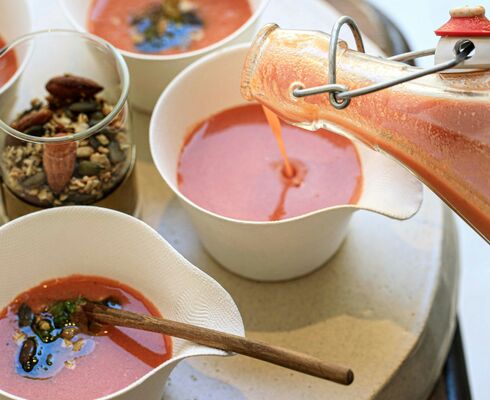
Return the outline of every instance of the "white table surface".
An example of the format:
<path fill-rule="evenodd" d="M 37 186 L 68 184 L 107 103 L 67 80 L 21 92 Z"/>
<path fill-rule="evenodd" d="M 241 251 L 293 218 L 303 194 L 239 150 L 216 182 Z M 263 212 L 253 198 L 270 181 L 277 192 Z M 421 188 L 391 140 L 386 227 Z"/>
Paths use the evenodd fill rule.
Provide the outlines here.
<path fill-rule="evenodd" d="M 471 388 L 474 399 L 490 399 L 490 348 L 487 341 L 490 336 L 490 281 L 490 247 L 458 218 L 458 227 L 460 235 L 460 249 L 462 272 L 461 290 L 459 303 L 461 327 L 466 355 Z M 399 0 L 370 0 L 400 27 L 414 49 L 434 47 L 438 40 L 432 32 L 448 19 L 448 9 L 463 4 L 477 4 L 486 2 L 471 0 L 462 2 L 457 0 L 412 0 L 408 2 Z M 29 0 L 36 5 L 36 13 L 34 17 L 38 29 L 42 28 L 47 16 L 51 22 L 51 27 L 67 27 L 66 22 L 57 8 L 54 0 L 43 0 L 43 6 L 38 8 L 40 0 Z M 428 65 L 429 60 L 423 60 L 421 65 Z M 490 3 L 486 4 L 490 15 Z"/>
<path fill-rule="evenodd" d="M 460 237 L 461 277 L 461 288 L 459 304 L 459 315 L 472 395 L 474 399 L 480 400 L 490 399 L 490 348 L 488 341 L 490 334 L 490 268 L 490 247 L 459 218 L 457 222 Z M 487 16 L 490 15 L 490 2 L 482 0 L 413 0 L 409 1 L 393 0 L 369 0 L 395 22 L 400 28 L 414 50 L 435 47 L 438 39 L 432 32 L 449 19 L 448 9 L 468 4 L 473 5 L 483 4 L 487 10 Z M 432 59 L 421 60 L 419 65 L 430 66 Z"/>

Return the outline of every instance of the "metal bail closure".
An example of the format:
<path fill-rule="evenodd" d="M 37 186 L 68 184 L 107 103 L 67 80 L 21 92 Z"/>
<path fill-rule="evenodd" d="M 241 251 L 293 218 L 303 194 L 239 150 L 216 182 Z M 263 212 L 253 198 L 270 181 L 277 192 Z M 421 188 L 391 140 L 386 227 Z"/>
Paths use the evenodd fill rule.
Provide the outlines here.
<path fill-rule="evenodd" d="M 349 105 L 351 100 L 350 97 L 343 97 L 341 94 L 348 91 L 347 86 L 336 84 L 336 51 L 339 40 L 339 35 L 342 27 L 345 23 L 350 28 L 355 40 L 358 51 L 365 52 L 363 41 L 360 31 L 355 21 L 350 16 L 343 16 L 338 19 L 332 29 L 331 36 L 331 42 L 328 61 L 328 84 L 321 86 L 303 89 L 296 88 L 293 92 L 294 97 L 303 97 L 328 92 L 331 105 L 335 108 L 340 110 L 345 108 Z"/>
<path fill-rule="evenodd" d="M 450 10 L 451 19 L 435 32 L 441 38 L 437 46 L 435 53 L 435 63 L 442 63 L 454 58 L 454 49 L 464 41 L 471 41 L 474 45 L 476 49 L 469 57 L 459 64 L 444 72 L 449 73 L 455 73 L 468 72 L 480 69 L 490 69 L 490 22 L 485 15 L 485 8 L 482 6 L 471 7 L 466 5 L 465 7 L 455 8 Z"/>
<path fill-rule="evenodd" d="M 352 98 L 365 95 L 429 75 L 442 72 L 447 72 L 463 64 L 466 65 L 465 73 L 469 67 L 473 70 L 478 64 L 480 68 L 490 68 L 490 22 L 484 16 L 485 9 L 480 6 L 471 11 L 477 16 L 469 17 L 452 17 L 456 18 L 477 18 L 480 25 L 479 33 L 471 31 L 474 36 L 466 37 L 460 31 L 452 30 L 455 35 L 447 35 L 453 39 L 444 43 L 448 50 L 445 54 L 442 61 L 427 69 L 419 69 L 409 74 L 393 80 L 351 90 L 345 86 L 336 83 L 336 52 L 340 30 L 345 23 L 349 26 L 354 36 L 358 51 L 365 52 L 361 34 L 354 20 L 347 16 L 343 16 L 337 21 L 332 30 L 330 50 L 328 56 L 328 84 L 309 88 L 303 88 L 293 84 L 292 96 L 299 98 L 320 94 L 329 93 L 329 100 L 332 106 L 340 111 L 349 105 Z M 388 60 L 403 62 L 421 57 L 433 55 L 437 49 L 426 49 L 428 50 L 415 51 L 394 56 L 388 58 Z M 447 25 L 452 24 L 451 20 L 437 32 L 445 34 L 449 32 Z M 456 15 L 466 11 L 458 9 L 450 11 Z M 475 42 L 479 43 L 477 50 Z M 482 59 L 487 61 L 479 63 Z M 447 38 L 444 37 L 441 42 Z"/>

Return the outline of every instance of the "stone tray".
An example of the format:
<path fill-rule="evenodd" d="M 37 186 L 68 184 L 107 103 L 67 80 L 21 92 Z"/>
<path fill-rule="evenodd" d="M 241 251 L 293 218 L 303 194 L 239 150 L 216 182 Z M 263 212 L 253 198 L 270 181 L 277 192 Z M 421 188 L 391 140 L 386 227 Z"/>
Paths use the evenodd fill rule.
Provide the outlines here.
<path fill-rule="evenodd" d="M 457 242 L 453 221 L 442 202 L 426 191 L 424 203 L 418 215 L 406 222 L 393 221 L 378 215 L 360 212 L 354 216 L 349 234 L 340 251 L 329 264 L 305 278 L 280 284 L 258 283 L 242 279 L 228 272 L 215 263 L 202 248 L 192 227 L 177 200 L 162 180 L 151 162 L 148 146 L 148 115 L 133 112 L 138 155 L 138 183 L 143 204 L 141 218 L 152 226 L 189 260 L 219 281 L 234 298 L 242 314 L 248 336 L 301 351 L 351 367 L 355 373 L 355 382 L 348 388 L 239 356 L 224 358 L 201 358 L 181 363 L 173 372 L 166 388 L 165 398 L 169 400 L 309 399 L 427 399 L 440 374 L 449 349 L 455 326 L 458 273 Z M 339 15 L 335 9 L 322 0 L 272 0 L 262 22 L 276 22 L 285 27 L 328 30 Z M 36 1 L 31 2 L 38 21 L 44 21 L 38 28 L 67 26 L 54 0 L 46 0 L 42 6 Z M 376 47 L 367 39 L 367 51 L 376 51 Z"/>

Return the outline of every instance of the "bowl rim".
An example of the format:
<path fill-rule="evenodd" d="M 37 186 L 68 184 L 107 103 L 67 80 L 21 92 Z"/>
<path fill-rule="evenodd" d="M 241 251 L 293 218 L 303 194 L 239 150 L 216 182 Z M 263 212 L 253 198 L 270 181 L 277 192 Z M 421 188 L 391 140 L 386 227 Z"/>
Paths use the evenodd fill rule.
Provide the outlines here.
<path fill-rule="evenodd" d="M 161 177 L 179 199 L 196 210 L 206 215 L 222 221 L 237 224 L 253 226 L 278 226 L 308 219 L 329 212 L 345 210 L 352 212 L 359 210 L 364 210 L 369 211 L 394 219 L 406 219 L 410 218 L 418 212 L 422 204 L 422 187 L 420 184 L 420 198 L 417 206 L 413 213 L 406 217 L 400 218 L 393 214 L 378 208 L 369 207 L 356 204 L 346 204 L 327 207 L 316 210 L 293 217 L 274 221 L 253 221 L 238 219 L 221 215 L 200 206 L 191 200 L 182 193 L 174 183 L 167 179 L 167 175 L 161 165 L 156 150 L 158 115 L 161 109 L 166 102 L 169 95 L 180 82 L 186 79 L 188 75 L 199 69 L 203 65 L 220 57 L 247 50 L 251 47 L 251 42 L 232 45 L 209 54 L 201 58 L 185 68 L 174 78 L 161 94 L 152 112 L 149 129 L 149 134 L 150 150 L 153 161 Z M 364 144 L 357 140 L 351 140 L 357 151 L 359 153 L 358 147 Z M 360 158 L 361 166 L 362 168 L 362 161 Z"/>
<path fill-rule="evenodd" d="M 31 54 L 32 50 L 29 46 L 23 60 L 21 64 L 17 66 L 15 73 L 0 87 L 0 95 L 10 88 L 14 84 L 18 77 L 26 66 Z M 25 20 L 29 27 L 29 31 L 23 33 L 21 36 L 27 34 L 32 30 L 33 26 L 32 13 L 30 4 L 25 0 L 17 0 L 14 4 L 22 4 L 25 9 Z M 12 38 L 5 42 L 3 47 L 0 47 L 0 56 L 9 49 L 9 44 L 18 38 L 18 35 L 16 38 Z M 4 36 L 1 38 L 5 40 Z M 13 4 L 9 2 L 8 4 Z"/>
<path fill-rule="evenodd" d="M 47 209 L 22 216 L 5 224 L 0 226 L 0 232 L 15 228 L 16 225 L 21 225 L 31 220 L 35 220 L 41 216 L 49 216 L 60 212 L 83 213 L 103 213 L 108 218 L 123 218 L 129 223 L 139 226 L 152 234 L 155 239 L 164 244 L 168 244 L 168 248 L 174 253 L 174 256 L 180 257 L 185 260 L 189 269 L 212 283 L 222 290 L 224 295 L 229 297 L 240 317 L 242 325 L 243 335 L 245 334 L 243 323 L 239 309 L 231 295 L 219 282 L 189 261 L 184 257 L 172 246 L 152 227 L 140 219 L 116 210 L 93 206 L 66 206 Z M 197 348 L 208 349 L 208 352 L 202 351 L 197 354 L 182 354 L 178 356 L 173 356 L 138 379 L 123 388 L 104 396 L 96 398 L 96 400 L 108 400 L 115 399 L 141 385 L 147 380 L 162 370 L 179 362 L 187 358 L 213 355 L 223 357 L 233 356 L 234 354 L 227 352 L 200 345 L 193 343 Z M 11 400 L 26 400 L 26 399 L 10 393 L 0 388 L 0 396 L 4 396 Z"/>
<path fill-rule="evenodd" d="M 146 54 L 133 52 L 121 49 L 116 47 L 119 52 L 126 57 L 138 60 L 155 61 L 165 61 L 184 60 L 204 55 L 223 46 L 232 41 L 250 28 L 252 24 L 256 22 L 271 0 L 260 0 L 260 4 L 244 24 L 227 36 L 220 40 L 200 49 L 182 53 L 162 55 L 163 54 Z M 73 16 L 66 5 L 64 0 L 57 0 L 64 13 L 72 25 L 79 31 L 84 32 L 88 32 L 87 27 L 79 24 Z M 93 0 L 85 0 L 89 2 Z"/>

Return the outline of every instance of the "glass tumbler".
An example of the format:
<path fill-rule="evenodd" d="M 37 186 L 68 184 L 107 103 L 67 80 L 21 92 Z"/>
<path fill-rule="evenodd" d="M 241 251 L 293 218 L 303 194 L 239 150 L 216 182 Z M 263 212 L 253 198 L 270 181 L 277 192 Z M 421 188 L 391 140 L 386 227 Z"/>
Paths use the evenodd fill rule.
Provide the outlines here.
<path fill-rule="evenodd" d="M 66 30 L 48 30 L 25 35 L 13 41 L 0 51 L 0 68 L 11 68 L 15 62 L 15 72 L 0 88 L 0 164 L 2 201 L 5 217 L 11 219 L 44 208 L 67 205 L 97 205 L 111 208 L 131 214 L 136 212 L 138 200 L 134 171 L 135 159 L 135 148 L 131 139 L 130 109 L 127 100 L 129 88 L 129 75 L 125 62 L 115 48 L 103 40 L 89 34 Z"/>

